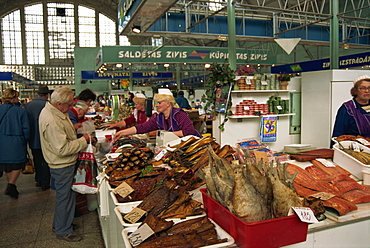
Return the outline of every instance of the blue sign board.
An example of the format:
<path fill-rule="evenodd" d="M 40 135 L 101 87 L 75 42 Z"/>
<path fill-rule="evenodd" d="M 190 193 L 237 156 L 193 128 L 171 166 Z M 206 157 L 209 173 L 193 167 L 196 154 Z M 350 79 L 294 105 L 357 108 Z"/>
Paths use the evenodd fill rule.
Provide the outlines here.
<path fill-rule="evenodd" d="M 94 71 L 82 71 L 81 74 L 81 79 L 84 80 L 105 79 L 126 79 L 130 78 L 130 72 L 114 72 L 98 73 Z M 173 73 L 167 72 L 133 72 L 132 74 L 132 78 L 173 78 Z"/>
<path fill-rule="evenodd" d="M 308 61 L 297 63 L 283 65 L 271 67 L 271 73 L 278 73 L 283 74 L 294 73 L 298 73 L 311 71 L 326 70 L 330 69 L 330 59 L 329 58 L 325 59 L 311 61 Z M 366 52 L 364 53 L 342 56 L 339 57 L 339 69 L 343 69 L 353 67 L 357 67 L 366 65 L 370 65 L 370 52 Z"/>

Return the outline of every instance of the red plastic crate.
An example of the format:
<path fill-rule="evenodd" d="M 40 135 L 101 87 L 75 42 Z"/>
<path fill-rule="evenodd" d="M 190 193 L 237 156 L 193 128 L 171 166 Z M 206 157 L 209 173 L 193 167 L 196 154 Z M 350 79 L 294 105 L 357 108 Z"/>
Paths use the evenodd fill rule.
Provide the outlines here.
<path fill-rule="evenodd" d="M 237 245 L 242 248 L 250 247 L 257 248 L 264 248 L 262 247 L 271 248 L 285 246 L 305 241 L 307 237 L 308 223 L 301 222 L 298 216 L 294 215 L 257 222 L 245 222 L 238 217 L 232 214 L 230 211 L 215 200 L 207 195 L 206 189 L 200 189 L 202 194 L 203 202 L 207 215 L 219 225 L 234 238 Z"/>

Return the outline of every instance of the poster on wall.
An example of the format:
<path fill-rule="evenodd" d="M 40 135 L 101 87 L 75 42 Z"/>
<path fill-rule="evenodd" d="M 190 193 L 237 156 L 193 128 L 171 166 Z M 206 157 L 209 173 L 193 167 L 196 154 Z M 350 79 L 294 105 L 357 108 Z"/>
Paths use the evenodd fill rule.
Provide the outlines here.
<path fill-rule="evenodd" d="M 277 116 L 265 116 L 261 118 L 260 133 L 260 138 L 262 143 L 267 142 L 276 142 L 277 136 Z"/>
<path fill-rule="evenodd" d="M 215 108 L 217 112 L 224 113 L 226 113 L 226 111 L 229 99 L 230 99 L 230 95 L 232 87 L 232 85 L 228 84 L 218 87 L 216 90 Z"/>

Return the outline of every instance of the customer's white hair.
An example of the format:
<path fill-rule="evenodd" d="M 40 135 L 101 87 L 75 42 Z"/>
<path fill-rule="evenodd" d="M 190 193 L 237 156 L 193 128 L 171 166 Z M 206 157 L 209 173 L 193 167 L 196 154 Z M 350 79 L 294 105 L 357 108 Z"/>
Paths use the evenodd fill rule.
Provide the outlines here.
<path fill-rule="evenodd" d="M 55 90 L 54 91 L 51 95 L 50 103 L 52 104 L 63 103 L 69 103 L 70 99 L 70 95 L 74 95 L 73 91 L 70 88 L 66 87 L 62 87 Z"/>
<path fill-rule="evenodd" d="M 83 111 L 87 111 L 89 107 L 89 106 L 85 101 L 81 100 L 80 100 L 76 102 L 75 101 L 74 106 L 75 108 L 79 108 L 83 110 Z"/>

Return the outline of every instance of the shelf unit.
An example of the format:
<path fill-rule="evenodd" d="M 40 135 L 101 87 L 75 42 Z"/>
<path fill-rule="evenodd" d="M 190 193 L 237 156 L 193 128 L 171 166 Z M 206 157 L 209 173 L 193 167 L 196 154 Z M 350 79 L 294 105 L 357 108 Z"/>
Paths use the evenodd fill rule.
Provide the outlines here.
<path fill-rule="evenodd" d="M 287 114 L 283 114 L 267 115 L 259 115 L 261 116 L 253 115 L 235 115 L 229 116 L 230 119 L 234 119 L 247 118 L 258 118 L 262 117 L 275 116 L 293 116 L 296 114 L 294 113 L 289 113 Z"/>

